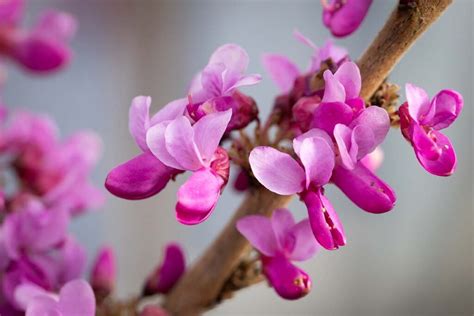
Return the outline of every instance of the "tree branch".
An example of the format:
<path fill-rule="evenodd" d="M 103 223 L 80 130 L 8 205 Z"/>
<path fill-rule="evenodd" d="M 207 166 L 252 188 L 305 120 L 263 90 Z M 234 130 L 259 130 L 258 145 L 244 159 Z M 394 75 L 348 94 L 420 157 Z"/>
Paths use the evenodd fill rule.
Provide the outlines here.
<path fill-rule="evenodd" d="M 280 196 L 260 187 L 251 191 L 244 200 L 235 214 L 217 238 L 182 278 L 165 299 L 164 307 L 174 315 L 196 315 L 209 308 L 216 300 L 224 284 L 238 265 L 241 259 L 250 249 L 250 245 L 237 231 L 235 227 L 236 221 L 244 216 L 254 214 L 270 215 L 275 208 L 286 206 L 291 201 L 291 196 Z M 373 42 L 360 59 L 358 63 L 361 71 L 363 85 L 361 95 L 365 100 L 369 99 L 404 54 L 421 34 L 436 20 L 453 0 L 418 0 L 412 2 L 408 5 L 400 4 L 393 12 L 383 28 Z"/>

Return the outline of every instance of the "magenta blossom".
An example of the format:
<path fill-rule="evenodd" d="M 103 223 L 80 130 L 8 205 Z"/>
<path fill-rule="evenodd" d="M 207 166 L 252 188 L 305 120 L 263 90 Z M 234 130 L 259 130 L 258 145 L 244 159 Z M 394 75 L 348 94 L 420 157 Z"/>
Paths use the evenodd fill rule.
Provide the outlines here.
<path fill-rule="evenodd" d="M 62 287 L 58 294 L 48 292 L 36 286 L 27 284 L 20 286 L 15 292 L 15 296 L 20 303 L 21 301 L 26 311 L 26 316 L 50 315 L 61 316 L 94 316 L 96 307 L 95 297 L 89 284 L 83 280 L 78 279 L 69 282 Z"/>
<path fill-rule="evenodd" d="M 178 244 L 171 243 L 166 246 L 163 259 L 159 266 L 158 266 L 148 278 L 143 289 L 143 295 L 153 295 L 158 293 L 165 294 L 169 292 L 178 281 L 185 271 L 186 265 L 184 252 Z"/>
<path fill-rule="evenodd" d="M 18 62 L 31 71 L 41 72 L 45 72 L 58 69 L 68 63 L 71 57 L 71 52 L 68 46 L 68 42 L 74 34 L 77 28 L 77 22 L 72 16 L 66 13 L 51 10 L 43 13 L 34 27 L 29 31 L 22 29 L 17 25 L 22 15 L 23 5 L 23 1 L 19 0 L 8 0 L 0 2 L 0 54 L 10 58 Z"/>
<path fill-rule="evenodd" d="M 115 254 L 113 248 L 105 246 L 101 248 L 98 252 L 94 263 L 92 267 L 91 275 L 90 279 L 90 283 L 95 293 L 102 296 L 106 296 L 114 290 L 117 276 L 117 271 Z"/>
<path fill-rule="evenodd" d="M 334 45 L 331 40 L 327 40 L 323 46 L 319 48 L 308 38 L 296 30 L 294 34 L 296 39 L 309 47 L 313 50 L 313 53 L 309 67 L 305 72 L 302 72 L 296 64 L 291 61 L 288 57 L 278 54 L 264 54 L 262 58 L 262 62 L 266 70 L 269 74 L 271 78 L 278 87 L 282 93 L 288 93 L 294 85 L 296 79 L 309 73 L 314 73 L 319 71 L 322 63 L 330 58 L 336 65 L 349 58 L 347 50 L 341 47 Z"/>
<path fill-rule="evenodd" d="M 323 7 L 323 22 L 335 37 L 343 37 L 351 34 L 359 27 L 366 15 L 373 0 L 321 0 Z"/>
<path fill-rule="evenodd" d="M 457 159 L 454 149 L 448 137 L 438 131 L 451 125 L 458 118 L 463 106 L 463 99 L 460 93 L 453 90 L 442 90 L 430 101 L 424 90 L 411 84 L 407 84 L 405 89 L 407 100 L 399 109 L 401 128 L 402 134 L 412 145 L 415 151 L 417 158 L 422 166 L 429 172 L 435 175 L 442 176 L 449 176 L 455 171 Z"/>
<path fill-rule="evenodd" d="M 244 75 L 249 63 L 249 57 L 245 50 L 239 46 L 234 44 L 225 44 L 217 49 L 211 56 L 208 65 L 199 73 L 195 77 L 188 92 L 189 103 L 187 107 L 188 112 L 191 118 L 196 121 L 208 114 L 232 109 L 232 117 L 226 130 L 240 129 L 244 127 L 255 118 L 258 113 L 255 102 L 249 97 L 244 95 L 237 90 L 239 87 L 257 84 L 261 81 L 261 76 L 257 74 Z"/>
<path fill-rule="evenodd" d="M 113 194 L 119 197 L 132 200 L 147 198 L 157 194 L 165 187 L 169 180 L 182 171 L 167 166 L 155 157 L 151 152 L 146 142 L 146 135 L 149 128 L 162 122 L 170 121 L 183 116 L 188 101 L 182 98 L 169 103 L 154 115 L 150 118 L 149 113 L 151 102 L 151 97 L 139 96 L 133 99 L 129 112 L 129 130 L 137 145 L 143 152 L 134 158 L 118 166 L 110 171 L 105 182 L 106 188 Z"/>
<path fill-rule="evenodd" d="M 296 224 L 291 213 L 286 209 L 276 209 L 273 213 L 271 219 L 258 215 L 247 216 L 239 220 L 236 226 L 239 231 L 261 254 L 262 266 L 263 272 L 274 289 L 282 298 L 294 300 L 305 296 L 311 289 L 311 281 L 308 275 L 302 270 L 291 263 L 291 261 L 305 261 L 314 256 L 319 247 L 313 238 L 309 222 L 306 218 Z"/>
<path fill-rule="evenodd" d="M 271 191 L 283 195 L 289 195 L 298 193 L 307 206 L 310 224 L 315 237 L 322 246 L 330 251 L 346 244 L 343 227 L 337 215 L 329 201 L 323 194 L 322 186 L 329 183 L 335 163 L 333 144 L 330 137 L 322 130 L 313 129 L 293 140 L 293 148 L 299 158 L 299 162 L 287 154 L 270 147 L 261 146 L 254 148 L 250 154 L 249 161 L 254 175 L 261 184 Z"/>
<path fill-rule="evenodd" d="M 147 143 L 153 154 L 164 164 L 173 169 L 193 172 L 192 176 L 181 187 L 178 192 L 178 202 L 176 206 L 177 221 L 189 225 L 197 224 L 205 220 L 212 212 L 222 191 L 228 180 L 230 163 L 227 152 L 218 145 L 226 129 L 232 114 L 231 109 L 224 112 L 218 112 L 204 116 L 193 125 L 184 115 L 172 121 L 163 122 L 152 127 L 147 133 Z"/>

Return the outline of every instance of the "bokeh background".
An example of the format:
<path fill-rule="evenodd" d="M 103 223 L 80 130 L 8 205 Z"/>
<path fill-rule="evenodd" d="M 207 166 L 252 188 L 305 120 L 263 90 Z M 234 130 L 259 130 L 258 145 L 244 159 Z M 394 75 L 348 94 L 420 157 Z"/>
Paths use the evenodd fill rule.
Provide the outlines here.
<path fill-rule="evenodd" d="M 397 191 L 398 203 L 393 211 L 382 215 L 368 214 L 358 209 L 344 196 L 332 187 L 328 193 L 345 226 L 349 244 L 336 252 L 322 251 L 312 260 L 302 265 L 313 278 L 314 288 L 308 296 L 295 302 L 284 301 L 264 284 L 244 290 L 208 314 L 211 315 L 473 315 L 473 309 L 473 116 L 473 1 L 457 0 L 410 50 L 391 75 L 390 80 L 403 86 L 407 81 L 422 86 L 432 95 L 442 88 L 453 88 L 463 93 L 465 104 L 462 115 L 446 133 L 451 137 L 459 157 L 458 173 L 448 178 L 432 177 L 420 167 L 411 149 L 398 130 L 393 129 L 384 145 L 385 162 L 379 173 Z M 264 80 L 260 85 L 244 90 L 257 100 L 263 115 L 268 114 L 277 89 L 265 74 L 260 62 L 261 52 L 276 52 L 287 54 L 303 67 L 307 65 L 311 51 L 292 38 L 292 29 L 297 28 L 320 44 L 330 35 L 321 22 L 321 8 L 318 0 L 254 1 L 203 1 L 37 0 L 30 0 L 27 9 L 27 24 L 42 9 L 54 7 L 72 12 L 80 21 L 79 33 L 72 44 L 75 52 L 73 63 L 60 73 L 41 78 L 12 67 L 4 95 L 5 102 L 12 107 L 21 107 L 48 113 L 57 121 L 64 136 L 85 127 L 97 131 L 104 141 L 103 158 L 93 174 L 95 182 L 101 186 L 109 169 L 139 152 L 127 131 L 128 109 L 132 97 L 143 94 L 152 96 L 154 110 L 183 95 L 192 76 L 207 63 L 208 57 L 217 46 L 229 42 L 239 43 L 251 56 L 250 72 L 264 73 Z M 181 177 L 157 196 L 144 201 L 124 201 L 109 195 L 104 209 L 76 220 L 72 228 L 92 256 L 100 245 L 107 243 L 117 248 L 119 264 L 118 294 L 123 297 L 137 292 L 144 278 L 160 259 L 162 246 L 171 239 L 184 244 L 189 261 L 195 259 L 218 233 L 242 197 L 228 187 L 213 214 L 204 224 L 186 228 L 174 219 L 175 192 L 185 177 Z M 354 59 L 362 53 L 381 27 L 396 1 L 376 0 L 361 28 L 353 35 L 336 43 L 346 46 Z M 305 215 L 304 205 L 295 200 L 290 206 L 299 219 Z"/>

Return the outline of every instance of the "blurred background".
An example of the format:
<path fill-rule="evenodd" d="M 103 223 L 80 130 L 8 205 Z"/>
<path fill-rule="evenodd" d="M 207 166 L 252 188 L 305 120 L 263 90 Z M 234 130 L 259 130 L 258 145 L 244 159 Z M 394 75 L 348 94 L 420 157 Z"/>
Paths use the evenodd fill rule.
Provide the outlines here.
<path fill-rule="evenodd" d="M 390 80 L 402 86 L 408 82 L 424 87 L 431 96 L 443 88 L 456 89 L 464 95 L 465 106 L 459 120 L 446 131 L 455 146 L 459 160 L 457 173 L 448 178 L 437 178 L 424 171 L 398 130 L 393 129 L 383 147 L 386 159 L 378 174 L 394 188 L 398 196 L 397 207 L 387 214 L 375 215 L 361 211 L 336 189 L 329 187 L 328 194 L 344 224 L 348 240 L 348 245 L 335 252 L 322 250 L 314 259 L 301 265 L 313 278 L 313 290 L 308 296 L 295 302 L 283 301 L 265 283 L 245 290 L 207 314 L 217 315 L 473 315 L 473 129 L 473 1 L 457 0 L 410 50 L 391 75 Z M 29 0 L 27 8 L 27 24 L 43 9 L 53 7 L 72 12 L 80 22 L 79 32 L 72 44 L 75 54 L 72 64 L 62 72 L 40 78 L 11 66 L 3 100 L 11 107 L 21 107 L 47 113 L 57 121 L 63 136 L 87 127 L 99 133 L 104 143 L 103 158 L 94 173 L 94 181 L 101 186 L 109 169 L 139 153 L 127 129 L 129 103 L 133 97 L 140 94 L 152 96 L 154 110 L 184 94 L 192 76 L 205 65 L 212 51 L 223 43 L 234 42 L 244 47 L 251 57 L 249 72 L 264 74 L 263 83 L 244 90 L 257 100 L 263 117 L 268 114 L 277 90 L 264 72 L 259 60 L 263 52 L 276 52 L 288 55 L 302 67 L 306 67 L 311 51 L 293 39 L 292 32 L 296 27 L 320 45 L 330 35 L 321 22 L 321 7 L 318 0 L 254 1 L 197 1 L 45 0 Z M 73 231 L 86 246 L 91 258 L 100 245 L 106 243 L 116 247 L 119 263 L 119 296 L 125 297 L 138 291 L 144 278 L 159 261 L 164 244 L 172 240 L 182 242 L 190 261 L 196 258 L 218 233 L 242 197 L 228 187 L 213 214 L 205 223 L 194 227 L 182 226 L 174 218 L 175 192 L 186 177 L 181 177 L 157 196 L 143 201 L 124 201 L 107 194 L 108 200 L 103 209 L 74 221 Z M 375 1 L 360 29 L 351 36 L 336 43 L 346 46 L 354 59 L 361 55 L 383 24 L 396 1 Z M 298 218 L 305 216 L 304 204 L 295 200 L 290 206 Z"/>

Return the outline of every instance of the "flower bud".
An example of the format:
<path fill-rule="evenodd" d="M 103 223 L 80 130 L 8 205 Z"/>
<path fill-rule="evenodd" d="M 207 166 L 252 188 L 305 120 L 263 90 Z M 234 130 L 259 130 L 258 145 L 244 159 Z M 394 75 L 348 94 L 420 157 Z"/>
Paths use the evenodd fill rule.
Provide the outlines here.
<path fill-rule="evenodd" d="M 185 270 L 185 259 L 183 251 L 178 244 L 171 244 L 167 245 L 162 263 L 160 264 L 148 278 L 142 292 L 143 297 L 160 293 L 164 294 L 168 293 L 177 282 Z"/>
<path fill-rule="evenodd" d="M 237 90 L 232 93 L 233 102 L 234 100 L 233 113 L 231 119 L 227 127 L 226 131 L 238 130 L 244 128 L 254 120 L 258 117 L 258 108 L 254 99 L 249 96 L 244 94 Z"/>
<path fill-rule="evenodd" d="M 301 131 L 304 132 L 308 131 L 313 120 L 313 115 L 314 111 L 321 101 L 321 98 L 316 95 L 311 97 L 302 97 L 294 106 L 292 110 L 294 122 Z"/>
<path fill-rule="evenodd" d="M 116 260 L 114 252 L 111 247 L 103 247 L 98 253 L 92 269 L 91 276 L 91 284 L 95 294 L 99 297 L 106 297 L 114 290 L 116 281 Z"/>

